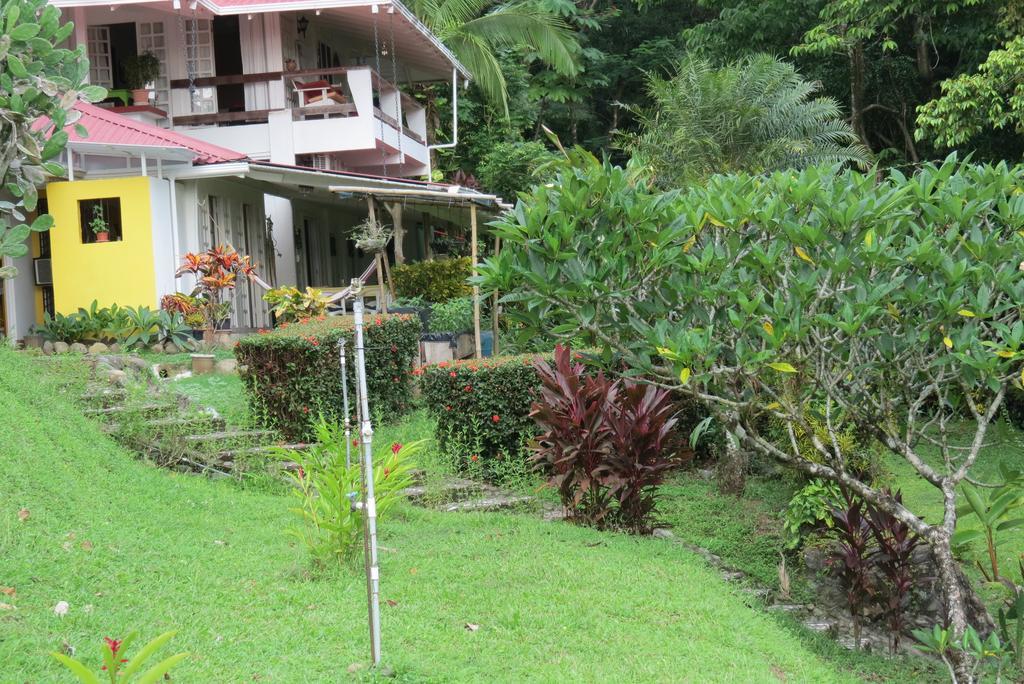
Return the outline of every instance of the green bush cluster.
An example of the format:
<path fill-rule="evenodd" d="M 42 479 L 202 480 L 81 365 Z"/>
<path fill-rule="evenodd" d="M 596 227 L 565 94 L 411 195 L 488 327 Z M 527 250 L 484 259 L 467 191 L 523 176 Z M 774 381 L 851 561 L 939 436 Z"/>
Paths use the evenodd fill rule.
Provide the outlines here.
<path fill-rule="evenodd" d="M 152 309 L 144 306 L 138 307 L 113 305 L 101 308 L 95 299 L 88 308 L 79 308 L 77 312 L 66 315 L 58 313 L 51 317 L 47 312 L 44 317 L 44 322 L 37 330 L 47 340 L 64 342 L 68 344 L 86 342 L 116 342 L 126 347 L 143 347 L 151 344 L 171 342 L 184 349 L 190 348 L 194 342 L 190 327 L 179 312 Z"/>
<path fill-rule="evenodd" d="M 493 480 L 508 469 L 508 459 L 526 462 L 525 445 L 540 433 L 530 414 L 532 402 L 536 399 L 540 381 L 533 363 L 538 355 L 521 355 L 479 360 L 443 362 L 419 369 L 421 390 L 428 410 L 437 421 L 436 436 L 440 448 L 462 470 L 471 471 Z"/>
<path fill-rule="evenodd" d="M 473 303 L 471 298 L 461 297 L 443 302 L 433 304 L 430 309 L 429 332 L 433 333 L 452 332 L 459 332 L 471 329 L 473 325 Z"/>
<path fill-rule="evenodd" d="M 244 338 L 234 347 L 252 416 L 266 426 L 277 430 L 290 440 L 307 440 L 312 437 L 313 420 L 320 416 L 336 421 L 344 418 L 338 343 L 344 337 L 349 360 L 349 396 L 354 416 L 354 330 L 352 317 L 322 317 L 297 324 L 284 323 L 276 329 Z M 417 318 L 405 315 L 378 315 L 367 317 L 365 331 L 367 384 L 370 409 L 375 421 L 392 419 L 409 411 L 412 386 L 412 363 L 419 350 L 420 323 Z"/>
<path fill-rule="evenodd" d="M 471 292 L 471 287 L 466 283 L 472 272 L 471 260 L 467 257 L 425 261 L 397 266 L 392 272 L 397 296 L 404 299 L 419 297 L 428 302 L 437 303 L 447 302 L 451 299 L 468 296 Z"/>

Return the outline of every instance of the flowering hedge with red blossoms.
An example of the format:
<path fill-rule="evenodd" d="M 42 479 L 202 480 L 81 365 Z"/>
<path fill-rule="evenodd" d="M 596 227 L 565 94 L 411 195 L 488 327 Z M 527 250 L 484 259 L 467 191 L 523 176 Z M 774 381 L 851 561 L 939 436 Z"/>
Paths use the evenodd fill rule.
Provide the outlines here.
<path fill-rule="evenodd" d="M 338 340 L 345 337 L 348 356 L 349 396 L 354 415 L 355 402 L 353 349 L 354 345 L 353 319 L 349 316 L 307 319 L 243 338 L 234 349 L 253 417 L 265 426 L 278 430 L 286 439 L 306 441 L 312 437 L 312 425 L 319 414 L 332 421 L 342 420 L 342 401 Z M 368 396 L 371 413 L 375 420 L 392 420 L 411 409 L 413 360 L 418 356 L 421 324 L 418 318 L 406 315 L 371 315 L 366 317 L 365 337 Z"/>
<path fill-rule="evenodd" d="M 437 420 L 436 436 L 440 448 L 465 469 L 491 477 L 501 470 L 497 461 L 510 458 L 528 459 L 526 444 L 539 434 L 536 423 L 528 416 L 540 383 L 533 363 L 538 354 L 438 363 L 418 369 L 422 393 L 429 411 Z"/>

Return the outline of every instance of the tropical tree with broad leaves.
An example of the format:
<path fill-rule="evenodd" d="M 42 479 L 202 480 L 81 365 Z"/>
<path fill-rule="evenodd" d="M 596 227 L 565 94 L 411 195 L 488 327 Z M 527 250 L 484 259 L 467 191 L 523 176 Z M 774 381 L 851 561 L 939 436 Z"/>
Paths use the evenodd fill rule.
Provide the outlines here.
<path fill-rule="evenodd" d="M 0 176 L 0 183 L 8 195 L 0 198 L 0 257 L 20 258 L 29 252 L 26 241 L 32 231 L 46 231 L 54 224 L 51 216 L 43 214 L 30 221 L 28 215 L 37 210 L 38 188 L 49 177 L 65 175 L 65 169 L 57 160 L 69 139 L 64 127 L 75 123 L 80 114 L 72 109 L 79 100 L 94 102 L 106 97 L 105 88 L 87 85 L 88 67 L 84 44 L 73 50 L 57 47 L 69 37 L 75 28 L 72 23 L 61 23 L 61 10 L 43 0 L 1 0 L 0 5 Z M 16 277 L 17 268 L 0 262 L 0 279 Z M 85 129 L 78 125 L 80 135 L 85 135 Z M 47 121 L 44 126 L 37 125 L 40 120 Z"/>
<path fill-rule="evenodd" d="M 974 469 L 1008 390 L 1024 381 L 1024 194 L 1024 166 L 965 164 L 951 157 L 939 165 L 927 164 L 911 177 L 892 169 L 884 176 L 816 167 L 772 174 L 717 176 L 681 191 L 656 192 L 625 170 L 574 151 L 574 165 L 522 197 L 516 208 L 492 225 L 504 248 L 481 265 L 478 281 L 485 292 L 504 292 L 505 314 L 518 322 L 524 338 L 575 341 L 600 348 L 611 369 L 625 365 L 646 381 L 687 394 L 707 409 L 737 442 L 740 474 L 746 453 L 757 452 L 805 475 L 835 482 L 909 527 L 930 546 L 944 598 L 947 624 L 957 639 L 972 626 L 985 635 L 994 624 L 952 552 L 962 486 L 976 481 Z M 933 518 L 859 474 L 841 436 L 850 427 L 872 437 L 934 490 L 943 503 L 942 514 Z M 974 682 L 974 655 L 953 653 L 957 681 Z M 765 430 L 771 422 L 785 426 L 782 440 Z M 813 454 L 797 440 L 799 434 L 811 436 Z"/>
<path fill-rule="evenodd" d="M 550 9 L 532 0 L 513 0 L 509 2 L 495 2 L 491 0 L 412 0 L 407 4 L 471 72 L 476 85 L 488 101 L 507 117 L 508 113 L 508 96 L 505 77 L 499 57 L 501 50 L 528 50 L 543 64 L 557 73 L 570 76 L 576 73 L 579 44 L 567 23 Z"/>

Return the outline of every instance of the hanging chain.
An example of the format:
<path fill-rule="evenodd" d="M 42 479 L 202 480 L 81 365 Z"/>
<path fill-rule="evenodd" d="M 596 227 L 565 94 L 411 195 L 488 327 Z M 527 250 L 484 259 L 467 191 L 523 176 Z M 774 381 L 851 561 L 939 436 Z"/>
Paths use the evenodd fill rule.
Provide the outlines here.
<path fill-rule="evenodd" d="M 379 6 L 374 4 L 373 11 L 374 54 L 375 58 L 378 99 L 378 104 L 382 104 L 381 99 L 381 71 L 380 48 L 378 29 L 379 17 Z M 383 147 L 384 133 L 384 123 L 382 118 L 378 116 L 380 125 L 381 156 L 384 176 L 388 176 L 386 153 Z"/>
<path fill-rule="evenodd" d="M 400 160 L 404 162 L 403 140 L 402 142 L 404 126 L 402 119 L 401 102 L 401 94 L 398 88 L 398 80 L 396 54 L 396 46 L 394 36 L 394 10 L 393 6 L 389 8 L 389 49 L 392 65 L 392 85 L 395 90 L 395 105 L 396 119 L 398 127 L 398 145 Z"/>

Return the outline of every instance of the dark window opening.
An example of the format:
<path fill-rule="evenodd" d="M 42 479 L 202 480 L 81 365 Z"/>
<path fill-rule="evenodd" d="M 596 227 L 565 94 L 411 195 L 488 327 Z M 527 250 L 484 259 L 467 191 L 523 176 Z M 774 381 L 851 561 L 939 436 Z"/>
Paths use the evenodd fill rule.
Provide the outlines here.
<path fill-rule="evenodd" d="M 52 254 L 51 251 L 51 244 L 49 230 L 38 233 L 39 254 L 39 258 L 51 258 Z"/>
<path fill-rule="evenodd" d="M 55 315 L 54 296 L 54 291 L 52 286 L 47 285 L 41 287 L 42 302 L 43 310 L 52 317 Z"/>
<path fill-rule="evenodd" d="M 37 238 L 39 247 L 39 258 L 51 258 L 51 247 L 49 231 L 44 231 L 37 234 Z M 40 216 L 48 214 L 48 203 L 46 198 L 39 198 L 37 205 L 36 215 Z"/>
<path fill-rule="evenodd" d="M 83 244 L 95 243 L 105 241 L 122 241 L 122 230 L 120 198 L 98 198 L 98 199 L 79 200 L 79 207 L 81 236 Z M 104 228 L 106 228 L 106 240 L 100 239 Z"/>
<path fill-rule="evenodd" d="M 217 76 L 241 75 L 243 71 L 239 18 L 238 16 L 218 16 L 213 18 L 212 25 L 214 57 Z M 244 84 L 217 85 L 218 112 L 238 112 L 245 111 L 245 101 Z M 247 122 L 237 122 L 242 125 Z"/>
<path fill-rule="evenodd" d="M 125 78 L 124 69 L 125 59 L 138 55 L 136 25 L 133 21 L 125 23 L 113 24 L 108 26 L 110 34 L 111 63 L 113 67 L 113 88 L 118 89 L 124 89 L 129 87 Z"/>

